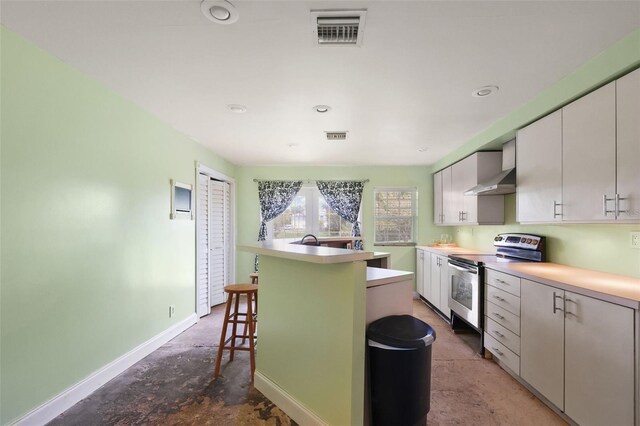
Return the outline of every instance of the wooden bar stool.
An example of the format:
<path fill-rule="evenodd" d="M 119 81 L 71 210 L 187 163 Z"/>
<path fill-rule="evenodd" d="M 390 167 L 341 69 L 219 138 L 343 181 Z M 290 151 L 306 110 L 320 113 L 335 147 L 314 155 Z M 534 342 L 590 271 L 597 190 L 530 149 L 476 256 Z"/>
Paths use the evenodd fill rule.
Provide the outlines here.
<path fill-rule="evenodd" d="M 250 279 L 252 284 L 258 284 L 259 277 L 257 272 L 255 273 L 253 273 L 249 274 Z"/>
<path fill-rule="evenodd" d="M 254 284 L 232 284 L 224 287 L 224 291 L 228 294 L 225 313 L 224 321 L 221 334 L 220 343 L 215 366 L 214 379 L 217 379 L 219 375 L 222 356 L 225 349 L 230 350 L 230 361 L 234 360 L 234 352 L 237 350 L 249 351 L 250 355 L 251 375 L 251 383 L 253 380 L 255 365 L 255 329 L 257 321 L 257 294 L 258 286 Z M 240 295 L 246 295 L 247 299 L 246 308 L 246 312 L 240 312 Z M 244 329 L 242 334 L 238 334 L 237 324 L 244 324 Z M 232 324 L 232 331 L 231 336 L 227 338 L 227 329 L 229 324 Z M 247 338 L 250 342 L 248 347 L 241 346 Z M 242 339 L 241 345 L 236 345 L 236 339 Z M 234 312 L 231 312 L 232 303 L 234 306 Z M 255 299 L 255 313 L 253 303 Z"/>

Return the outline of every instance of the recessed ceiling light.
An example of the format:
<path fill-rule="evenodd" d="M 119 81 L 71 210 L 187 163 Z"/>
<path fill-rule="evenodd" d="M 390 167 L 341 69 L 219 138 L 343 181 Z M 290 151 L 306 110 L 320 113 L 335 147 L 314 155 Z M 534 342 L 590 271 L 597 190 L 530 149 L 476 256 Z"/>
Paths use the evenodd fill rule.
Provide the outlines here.
<path fill-rule="evenodd" d="M 422 148 L 418 148 L 417 151 L 418 152 L 422 152 L 420 153 L 428 151 L 429 148 L 427 147 L 420 147 Z"/>
<path fill-rule="evenodd" d="M 239 113 L 243 113 L 247 111 L 247 109 L 245 106 L 237 104 L 229 104 L 231 105 L 227 105 L 227 107 L 231 112 L 241 114 Z"/>
<path fill-rule="evenodd" d="M 220 24 L 231 24 L 237 21 L 239 17 L 238 11 L 232 4 L 225 0 L 203 0 L 201 4 L 201 11 L 207 19 Z"/>
<path fill-rule="evenodd" d="M 478 89 L 472 92 L 472 96 L 477 97 L 486 97 L 498 91 L 500 87 L 491 85 L 489 86 L 485 86 Z"/>
<path fill-rule="evenodd" d="M 325 113 L 330 111 L 331 109 L 331 107 L 327 105 L 317 105 L 313 107 L 313 110 L 319 113 Z"/>

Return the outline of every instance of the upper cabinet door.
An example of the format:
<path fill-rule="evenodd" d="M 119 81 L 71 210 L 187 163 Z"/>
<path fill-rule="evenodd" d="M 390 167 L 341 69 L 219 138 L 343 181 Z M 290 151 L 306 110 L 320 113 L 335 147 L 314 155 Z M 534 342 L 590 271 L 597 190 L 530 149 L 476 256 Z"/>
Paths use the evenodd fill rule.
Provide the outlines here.
<path fill-rule="evenodd" d="M 440 172 L 442 177 L 443 211 L 443 224 L 452 224 L 457 223 L 457 206 L 453 192 L 452 185 L 452 167 L 448 167 Z"/>
<path fill-rule="evenodd" d="M 562 112 L 559 110 L 520 130 L 517 135 L 517 196 L 517 222 L 556 222 L 562 220 Z"/>
<path fill-rule="evenodd" d="M 640 68 L 616 81 L 617 103 L 617 193 L 620 200 L 616 200 L 618 212 L 617 220 L 632 220 L 637 222 L 640 217 L 640 87 Z"/>
<path fill-rule="evenodd" d="M 615 220 L 614 209 L 616 169 L 616 100 L 615 81 L 573 102 L 562 109 L 563 119 L 563 166 L 562 170 L 563 188 L 562 212 L 564 220 L 592 222 Z"/>
<path fill-rule="evenodd" d="M 442 176 L 442 171 L 438 172 L 433 175 L 434 185 L 433 191 L 434 207 L 434 224 L 443 224 L 443 199 Z"/>
<path fill-rule="evenodd" d="M 474 154 L 452 165 L 452 189 L 455 195 L 456 217 L 458 222 L 477 223 L 477 201 L 475 196 L 465 196 L 464 192 L 477 185 L 477 175 L 478 171 L 477 154 Z"/>

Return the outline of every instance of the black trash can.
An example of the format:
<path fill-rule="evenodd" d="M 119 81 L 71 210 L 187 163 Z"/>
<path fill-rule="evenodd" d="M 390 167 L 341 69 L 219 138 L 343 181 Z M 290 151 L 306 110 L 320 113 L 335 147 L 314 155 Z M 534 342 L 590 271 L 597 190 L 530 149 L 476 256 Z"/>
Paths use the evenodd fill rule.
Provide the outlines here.
<path fill-rule="evenodd" d="M 432 344 L 435 340 L 435 331 L 426 323 L 409 315 L 398 315 L 381 318 L 370 324 L 367 331 L 368 346 L 371 419 L 371 424 L 375 426 L 403 425 L 425 425 L 430 406 Z"/>

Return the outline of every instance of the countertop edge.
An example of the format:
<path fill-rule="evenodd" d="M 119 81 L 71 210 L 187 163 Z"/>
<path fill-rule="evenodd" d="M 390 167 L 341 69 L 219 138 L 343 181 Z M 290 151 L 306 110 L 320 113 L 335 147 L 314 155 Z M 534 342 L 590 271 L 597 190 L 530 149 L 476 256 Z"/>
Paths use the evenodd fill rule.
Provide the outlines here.
<path fill-rule="evenodd" d="M 588 286 L 582 286 L 552 279 L 516 270 L 509 268 L 508 263 L 503 264 L 499 263 L 486 263 L 485 268 L 494 270 L 525 279 L 576 293 L 597 299 L 628 307 L 636 310 L 640 310 L 640 301 L 632 298 L 596 290 Z M 592 271 L 580 268 L 569 267 L 564 265 L 559 265 L 561 266 L 583 271 L 598 273 L 599 274 L 604 273 L 596 271 Z"/>
<path fill-rule="evenodd" d="M 371 267 L 367 267 L 367 279 L 366 284 L 367 288 L 380 286 L 388 284 L 413 280 L 415 275 L 413 272 Z"/>
<path fill-rule="evenodd" d="M 274 257 L 320 264 L 329 264 L 344 263 L 369 260 L 373 258 L 373 252 L 362 251 L 313 246 L 293 245 L 295 247 L 288 247 L 284 244 L 271 247 L 262 247 L 257 244 L 255 245 L 237 245 L 238 250 L 252 252 L 261 255 L 265 255 Z"/>

